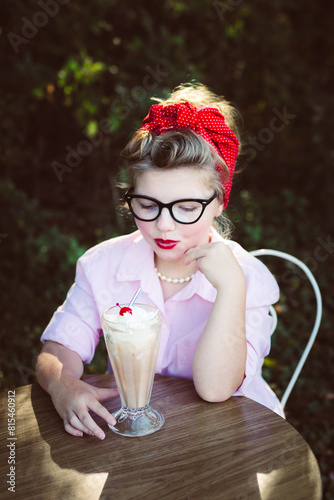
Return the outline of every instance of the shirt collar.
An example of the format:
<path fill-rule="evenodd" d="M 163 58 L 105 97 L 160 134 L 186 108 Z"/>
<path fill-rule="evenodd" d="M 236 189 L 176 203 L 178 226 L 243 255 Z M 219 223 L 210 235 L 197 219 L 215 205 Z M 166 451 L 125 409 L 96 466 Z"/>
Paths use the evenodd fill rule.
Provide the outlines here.
<path fill-rule="evenodd" d="M 158 277 L 154 269 L 154 254 L 153 250 L 138 230 L 132 234 L 132 240 L 125 252 L 115 279 L 119 282 L 130 282 L 137 281 L 142 290 L 150 297 L 152 301 L 160 310 L 164 315 L 164 303 L 162 291 Z"/>
<path fill-rule="evenodd" d="M 144 239 L 139 231 L 136 231 L 133 235 L 133 240 L 126 250 L 118 271 L 116 278 L 119 281 L 142 281 L 147 275 L 148 270 L 154 269 L 154 254 L 153 250 Z"/>
<path fill-rule="evenodd" d="M 140 281 L 142 289 L 150 294 L 158 279 L 154 270 L 154 251 L 137 230 L 133 235 L 133 240 L 127 249 L 121 262 L 116 278 L 119 281 Z M 210 302 L 215 302 L 217 291 L 206 278 L 202 272 L 198 271 L 190 282 L 182 289 L 169 299 L 178 301 L 190 299 L 195 294 Z M 222 238 L 215 229 L 212 228 L 212 242 L 222 241 Z"/>

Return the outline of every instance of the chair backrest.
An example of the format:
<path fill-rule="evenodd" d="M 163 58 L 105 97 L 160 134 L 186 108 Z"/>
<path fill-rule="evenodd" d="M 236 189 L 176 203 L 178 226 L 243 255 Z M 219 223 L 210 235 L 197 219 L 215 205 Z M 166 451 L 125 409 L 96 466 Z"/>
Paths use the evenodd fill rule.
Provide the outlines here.
<path fill-rule="evenodd" d="M 292 376 L 281 400 L 282 407 L 284 408 L 292 390 L 296 382 L 311 349 L 319 329 L 322 315 L 322 300 L 319 287 L 311 271 L 302 261 L 287 253 L 270 249 L 261 249 L 252 251 L 249 253 L 257 257 L 268 256 L 275 256 L 290 261 L 299 267 L 305 273 L 311 284 L 315 293 L 316 301 L 316 316 L 312 332 L 302 355 Z M 277 325 L 277 315 L 275 310 L 272 305 L 270 308 L 270 313 L 274 319 L 273 325 L 271 333 L 273 333 Z"/>

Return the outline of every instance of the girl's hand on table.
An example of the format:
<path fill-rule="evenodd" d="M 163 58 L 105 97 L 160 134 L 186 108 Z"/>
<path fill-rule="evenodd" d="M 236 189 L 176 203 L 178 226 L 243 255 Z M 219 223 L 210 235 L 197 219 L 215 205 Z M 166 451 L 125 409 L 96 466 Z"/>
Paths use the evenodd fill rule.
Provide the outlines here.
<path fill-rule="evenodd" d="M 117 389 L 100 388 L 94 387 L 79 379 L 69 376 L 63 376 L 58 384 L 52 388 L 51 395 L 53 403 L 58 413 L 63 420 L 65 429 L 70 434 L 76 436 L 83 436 L 83 433 L 94 436 L 100 439 L 104 439 L 105 435 L 102 429 L 98 426 L 89 413 L 91 411 L 98 415 L 111 425 L 115 425 L 116 420 L 100 402 L 118 395 Z"/>
<path fill-rule="evenodd" d="M 222 242 L 214 242 L 192 248 L 185 252 L 186 257 L 183 264 L 187 265 L 195 261 L 199 270 L 203 273 L 213 286 L 218 290 L 222 290 L 225 288 L 235 285 L 239 285 L 245 281 L 244 275 L 241 268 L 229 246 Z"/>

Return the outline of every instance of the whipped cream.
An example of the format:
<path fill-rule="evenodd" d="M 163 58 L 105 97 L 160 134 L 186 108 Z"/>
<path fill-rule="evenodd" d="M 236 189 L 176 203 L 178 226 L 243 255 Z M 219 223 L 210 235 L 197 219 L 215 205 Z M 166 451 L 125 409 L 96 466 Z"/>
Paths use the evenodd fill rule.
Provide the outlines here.
<path fill-rule="evenodd" d="M 137 329 L 145 328 L 145 323 L 150 322 L 155 319 L 159 317 L 159 311 L 156 309 L 146 310 L 138 306 L 132 306 L 132 315 L 130 312 L 126 312 L 122 315 L 119 314 L 120 309 L 118 307 L 114 309 L 115 312 L 107 314 L 105 312 L 104 316 L 105 320 L 114 325 L 117 324 L 117 327 L 121 330 L 128 330 L 133 328 Z M 133 333 L 139 333 L 135 329 Z"/>

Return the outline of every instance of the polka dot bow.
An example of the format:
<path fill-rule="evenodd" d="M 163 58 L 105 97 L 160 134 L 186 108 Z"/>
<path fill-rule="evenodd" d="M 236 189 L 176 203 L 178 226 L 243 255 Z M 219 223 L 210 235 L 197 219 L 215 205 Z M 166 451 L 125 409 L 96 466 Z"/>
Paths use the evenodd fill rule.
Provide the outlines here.
<path fill-rule="evenodd" d="M 230 128 L 226 125 L 224 117 L 217 108 L 209 107 L 204 107 L 199 110 L 189 102 L 183 102 L 171 105 L 152 105 L 148 114 L 143 121 L 143 125 L 140 130 L 145 130 L 152 131 L 158 135 L 162 134 L 170 130 L 185 129 L 190 129 L 200 135 L 210 144 L 214 147 L 217 152 L 224 160 L 228 168 L 230 174 L 227 180 L 223 182 L 224 194 L 224 209 L 228 204 L 232 183 L 232 179 L 234 171 L 236 158 L 238 154 L 239 143 L 237 138 Z M 223 172 L 221 166 L 217 164 L 216 168 L 219 172 Z"/>

